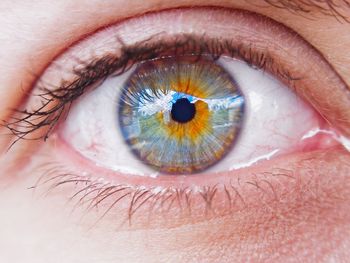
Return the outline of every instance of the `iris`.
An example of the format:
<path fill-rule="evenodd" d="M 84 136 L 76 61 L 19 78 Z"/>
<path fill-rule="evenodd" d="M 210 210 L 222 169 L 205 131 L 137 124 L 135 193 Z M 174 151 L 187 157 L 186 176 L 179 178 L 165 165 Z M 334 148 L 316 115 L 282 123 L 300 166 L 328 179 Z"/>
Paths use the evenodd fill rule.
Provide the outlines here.
<path fill-rule="evenodd" d="M 221 160 L 231 149 L 237 138 L 243 122 L 244 104 L 245 100 L 232 76 L 213 60 L 207 57 L 184 56 L 175 58 L 162 58 L 145 62 L 139 65 L 126 82 L 123 88 L 119 103 L 119 125 L 125 140 L 135 155 L 146 164 L 154 169 L 163 173 L 174 174 L 182 174 L 197 173 L 207 169 Z"/>

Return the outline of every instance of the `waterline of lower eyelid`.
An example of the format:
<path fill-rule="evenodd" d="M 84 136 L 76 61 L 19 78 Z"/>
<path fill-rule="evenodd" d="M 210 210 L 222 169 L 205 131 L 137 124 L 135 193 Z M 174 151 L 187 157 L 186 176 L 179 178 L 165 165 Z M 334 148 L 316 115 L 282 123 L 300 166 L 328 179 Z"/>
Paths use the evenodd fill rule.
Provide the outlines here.
<path fill-rule="evenodd" d="M 58 163 L 69 163 L 69 167 L 79 166 L 79 175 L 84 176 L 90 176 L 98 175 L 95 179 L 112 184 L 118 184 L 122 181 L 131 187 L 137 185 L 141 182 L 149 182 L 143 186 L 151 188 L 155 186 L 162 186 L 166 187 L 171 186 L 176 188 L 178 183 L 183 187 L 188 187 L 197 186 L 202 187 L 207 185 L 211 182 L 217 182 L 217 178 L 224 174 L 232 172 L 237 172 L 239 173 L 246 168 L 250 168 L 254 169 L 266 163 L 262 160 L 269 160 L 269 157 L 274 157 L 272 161 L 275 162 L 275 159 L 285 158 L 302 153 L 311 154 L 318 151 L 326 151 L 335 147 L 341 147 L 346 150 L 338 141 L 331 130 L 324 129 L 323 132 L 317 132 L 306 134 L 304 137 L 305 142 L 303 141 L 289 152 L 279 156 L 278 151 L 274 151 L 258 158 L 257 162 L 255 162 L 249 167 L 245 167 L 243 163 L 238 163 L 237 166 L 243 166 L 228 172 L 209 172 L 206 174 L 196 174 L 191 176 L 181 175 L 170 176 L 169 178 L 162 176 L 159 172 L 155 172 L 151 175 L 141 176 L 130 174 L 126 174 L 109 169 L 95 164 L 74 150 L 57 135 L 51 137 L 45 144 L 49 153 L 53 148 L 55 152 L 55 157 Z M 258 162 L 260 158 L 263 162 Z M 322 137 L 318 137 L 321 133 Z"/>

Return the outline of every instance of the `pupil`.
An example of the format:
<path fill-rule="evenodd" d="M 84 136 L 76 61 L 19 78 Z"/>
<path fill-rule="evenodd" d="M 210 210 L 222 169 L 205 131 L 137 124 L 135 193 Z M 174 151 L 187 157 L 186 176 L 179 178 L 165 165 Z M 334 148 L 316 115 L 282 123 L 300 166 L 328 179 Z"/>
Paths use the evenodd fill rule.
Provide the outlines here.
<path fill-rule="evenodd" d="M 181 123 L 185 123 L 190 121 L 194 118 L 196 111 L 195 105 L 192 103 L 186 98 L 183 98 L 179 99 L 172 105 L 171 114 L 173 120 L 178 122 Z"/>

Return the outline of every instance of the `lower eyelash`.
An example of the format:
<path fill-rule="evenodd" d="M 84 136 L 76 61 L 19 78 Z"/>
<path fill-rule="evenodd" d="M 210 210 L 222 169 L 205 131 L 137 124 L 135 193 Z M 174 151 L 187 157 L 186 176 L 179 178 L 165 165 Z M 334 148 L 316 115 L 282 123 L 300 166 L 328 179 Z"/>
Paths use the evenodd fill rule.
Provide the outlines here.
<path fill-rule="evenodd" d="M 189 189 L 166 188 L 158 189 L 156 187 L 148 189 L 141 186 L 132 186 L 124 184 L 119 184 L 113 185 L 110 183 L 105 183 L 91 177 L 80 176 L 69 172 L 64 172 L 63 168 L 58 165 L 50 168 L 43 174 L 35 185 L 29 189 L 39 189 L 40 187 L 49 186 L 44 195 L 48 194 L 60 187 L 69 186 L 74 186 L 74 193 L 67 199 L 71 202 L 74 202 L 73 207 L 80 207 L 82 204 L 87 212 L 100 207 L 106 207 L 99 219 L 100 220 L 115 207 L 122 202 L 128 202 L 127 214 L 124 222 L 131 224 L 134 214 L 145 206 L 149 207 L 148 214 L 148 218 L 152 218 L 152 213 L 158 206 L 162 213 L 167 213 L 176 203 L 190 213 L 191 211 L 191 199 L 194 192 Z M 211 187 L 204 187 L 198 191 L 203 198 L 207 209 L 211 208 L 211 202 L 217 190 L 218 185 Z M 209 215 L 209 210 L 204 213 Z M 107 207 L 104 203 L 108 203 Z"/>
<path fill-rule="evenodd" d="M 234 186 L 231 180 L 228 184 L 220 183 L 210 186 L 206 186 L 191 188 L 161 187 L 155 187 L 133 186 L 125 184 L 117 184 L 107 183 L 98 179 L 92 179 L 97 176 L 83 176 L 68 171 L 58 163 L 47 163 L 39 167 L 41 174 L 39 180 L 30 189 L 38 190 L 42 188 L 47 190 L 43 193 L 46 195 L 66 186 L 70 189 L 73 187 L 74 191 L 68 198 L 69 202 L 72 202 L 74 209 L 82 207 L 87 213 L 93 210 L 99 210 L 99 217 L 96 223 L 103 219 L 108 213 L 115 214 L 113 211 L 124 207 L 124 214 L 117 213 L 118 219 L 124 224 L 133 225 L 135 214 L 146 216 L 148 219 L 147 225 L 152 225 L 152 220 L 160 215 L 163 219 L 167 219 L 167 215 L 171 210 L 176 211 L 176 215 L 187 220 L 196 220 L 200 217 L 206 220 L 220 216 L 232 215 L 239 211 L 259 205 L 262 203 L 252 203 L 240 192 L 246 192 Z M 283 169 L 277 169 L 272 173 L 267 173 L 262 176 L 266 179 L 257 179 L 253 181 L 244 181 L 239 178 L 234 178 L 240 184 L 251 187 L 260 194 L 258 195 L 268 199 L 265 204 L 271 205 L 273 201 L 279 201 L 281 197 L 277 192 L 271 180 L 282 180 L 287 179 L 295 183 L 295 176 L 292 171 Z"/>

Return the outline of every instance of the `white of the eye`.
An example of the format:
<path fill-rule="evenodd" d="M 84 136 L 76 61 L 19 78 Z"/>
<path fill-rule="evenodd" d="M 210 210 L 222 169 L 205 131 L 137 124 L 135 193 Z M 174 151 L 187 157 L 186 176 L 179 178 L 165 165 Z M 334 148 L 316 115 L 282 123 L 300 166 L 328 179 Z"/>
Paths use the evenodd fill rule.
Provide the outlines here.
<path fill-rule="evenodd" d="M 244 123 L 239 136 L 236 142 L 226 157 L 206 172 L 212 172 L 225 171 L 248 166 L 258 161 L 268 159 L 277 154 L 288 152 L 291 148 L 302 140 L 303 136 L 311 130 L 317 129 L 319 124 L 313 109 L 300 99 L 290 90 L 270 75 L 260 70 L 256 70 L 243 62 L 226 57 L 221 57 L 218 62 L 237 81 L 246 100 Z M 63 138 L 78 152 L 98 165 L 123 173 L 137 175 L 157 176 L 158 173 L 154 171 L 135 157 L 130 151 L 129 146 L 125 143 L 119 128 L 118 117 L 118 102 L 123 85 L 129 76 L 133 73 L 134 68 L 120 76 L 108 78 L 100 87 L 86 94 L 78 100 L 72 108 L 63 128 L 62 133 Z"/>
<path fill-rule="evenodd" d="M 228 71 L 236 80 L 246 98 L 246 104 L 245 121 L 243 129 L 237 142 L 234 146 L 230 155 L 222 161 L 222 165 L 231 170 L 249 166 L 261 160 L 267 160 L 276 155 L 285 153 L 302 140 L 303 135 L 313 129 L 319 129 L 319 120 L 315 116 L 315 111 L 294 93 L 279 81 L 266 72 L 252 68 L 245 63 L 222 56 L 218 63 Z"/>

